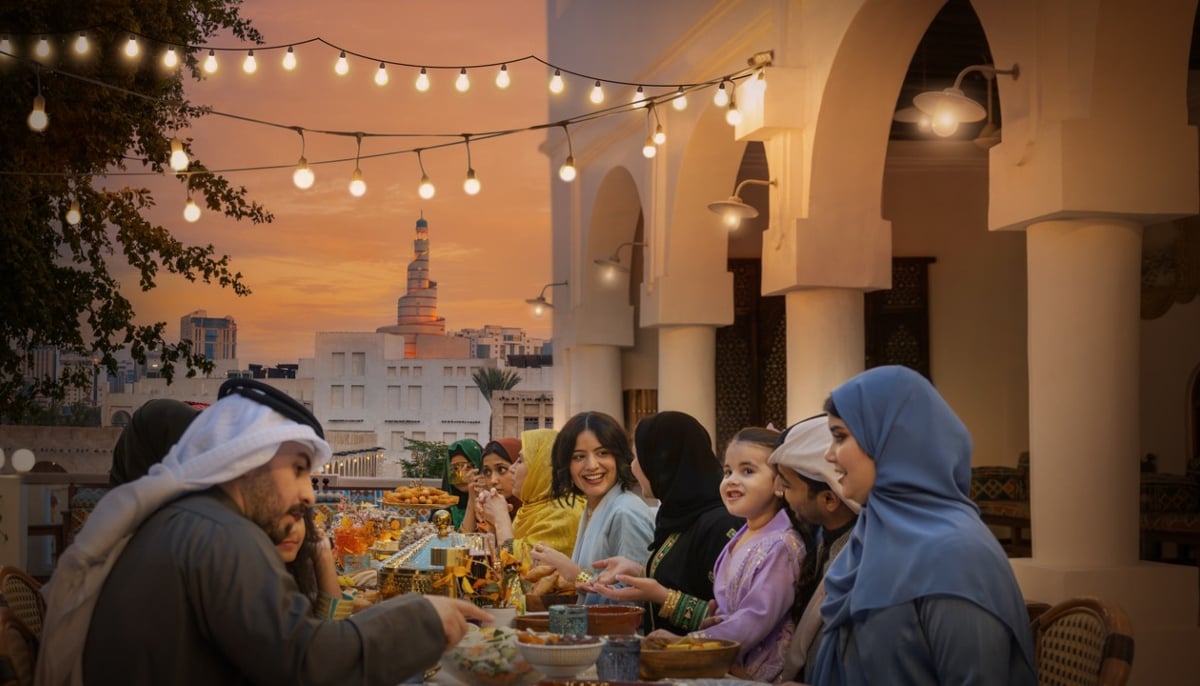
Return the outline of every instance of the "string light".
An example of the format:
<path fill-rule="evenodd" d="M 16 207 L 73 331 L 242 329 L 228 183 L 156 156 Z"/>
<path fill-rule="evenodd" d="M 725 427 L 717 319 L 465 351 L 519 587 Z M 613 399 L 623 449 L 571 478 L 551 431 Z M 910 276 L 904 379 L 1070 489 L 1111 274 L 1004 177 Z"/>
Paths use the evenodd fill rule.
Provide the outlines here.
<path fill-rule="evenodd" d="M 600 80 L 596 80 L 593 88 L 589 97 L 591 103 L 599 105 L 604 101 L 604 95 L 601 82 Z"/>
<path fill-rule="evenodd" d="M 211 75 L 216 73 L 219 67 L 217 59 L 215 55 L 215 50 L 210 50 L 203 64 L 203 68 L 204 72 Z"/>
<path fill-rule="evenodd" d="M 90 47 L 89 41 L 85 32 L 80 32 L 73 45 L 74 51 L 79 55 L 84 55 L 89 51 Z"/>
<path fill-rule="evenodd" d="M 560 69 L 556 69 L 552 77 L 549 82 L 549 89 L 551 93 L 559 94 L 563 92 L 565 85 Z"/>
<path fill-rule="evenodd" d="M 389 77 L 387 73 L 385 63 L 381 62 L 374 77 L 374 81 L 379 87 L 386 86 L 389 81 Z"/>
<path fill-rule="evenodd" d="M 335 64 L 334 71 L 340 76 L 346 75 L 349 71 L 349 66 L 345 51 L 341 51 L 340 55 Z"/>
<path fill-rule="evenodd" d="M 640 84 L 635 91 L 631 101 L 634 108 L 641 108 L 646 106 L 645 92 L 643 87 Z"/>
<path fill-rule="evenodd" d="M 726 81 L 722 80 L 718 88 L 713 97 L 713 104 L 718 107 L 725 107 L 729 102 L 729 95 L 725 85 Z"/>
<path fill-rule="evenodd" d="M 197 204 L 193 200 L 189 180 L 189 184 L 187 190 L 187 199 L 183 213 L 185 220 L 190 223 L 195 223 L 201 217 L 201 211 Z"/>
<path fill-rule="evenodd" d="M 642 151 L 643 156 L 648 159 L 651 159 L 655 157 L 657 153 L 657 148 L 654 143 L 653 136 L 648 135 L 643 146 Z"/>
<path fill-rule="evenodd" d="M 125 55 L 130 58 L 134 58 L 138 56 L 140 49 L 136 38 L 137 37 L 131 34 L 124 49 Z"/>
<path fill-rule="evenodd" d="M 666 141 L 666 136 L 665 131 L 653 102 L 649 106 L 649 112 L 653 114 L 656 125 L 653 137 L 653 142 L 657 145 L 663 145 Z"/>
<path fill-rule="evenodd" d="M 80 205 L 78 199 L 73 199 L 69 209 L 66 214 L 65 218 L 68 224 L 73 226 L 79 224 L 81 220 L 81 214 Z"/>
<path fill-rule="evenodd" d="M 738 108 L 737 109 L 736 100 L 732 97 L 730 97 L 725 117 L 727 123 L 732 126 L 738 126 L 742 121 L 742 114 Z"/>
<path fill-rule="evenodd" d="M 502 64 L 496 77 L 495 82 L 496 86 L 502 90 L 506 89 L 510 86 L 511 82 L 510 76 L 506 64 Z"/>
<path fill-rule="evenodd" d="M 679 86 L 676 96 L 672 100 L 672 107 L 677 111 L 682 111 L 686 110 L 688 104 L 686 95 L 682 86 Z"/>
<path fill-rule="evenodd" d="M 32 131 L 37 132 L 42 132 L 47 128 L 49 119 L 48 115 L 45 111 L 45 100 L 41 93 L 40 80 L 40 72 L 36 72 L 35 76 L 37 80 L 37 93 L 34 100 L 32 110 L 28 116 L 27 120 L 27 124 Z"/>
<path fill-rule="evenodd" d="M 576 178 L 577 174 L 573 153 L 573 148 L 568 127 L 566 123 L 562 123 L 562 127 L 566 136 L 568 147 L 568 155 L 564 163 L 559 170 L 560 179 L 565 182 L 571 182 Z"/>
<path fill-rule="evenodd" d="M 35 56 L 41 59 L 44 59 L 50 56 L 51 49 L 49 41 L 47 37 L 43 35 L 38 41 L 35 47 Z"/>
<path fill-rule="evenodd" d="M 423 166 L 422 153 L 422 149 L 417 149 L 416 151 L 419 166 L 421 173 L 421 178 L 418 189 L 418 193 L 421 198 L 427 200 L 432 199 L 436 193 L 436 189 L 434 185 L 430 180 Z"/>
<path fill-rule="evenodd" d="M 356 134 L 357 147 L 356 152 L 355 167 L 349 187 L 349 191 L 353 197 L 360 197 L 364 195 L 367 189 L 359 164 L 361 152 L 361 143 L 363 135 L 361 132 Z"/>
<path fill-rule="evenodd" d="M 458 92 L 463 93 L 467 92 L 470 87 L 470 81 L 465 67 L 461 69 L 461 70 L 455 82 L 455 88 Z"/>
<path fill-rule="evenodd" d="M 425 67 L 422 67 L 415 82 L 415 86 L 418 91 L 423 93 L 428 91 L 430 87 L 430 80 Z"/>
<path fill-rule="evenodd" d="M 171 69 L 175 68 L 178 64 L 178 57 L 174 46 L 169 46 L 163 57 L 163 64 L 166 68 Z"/>
<path fill-rule="evenodd" d="M 285 70 L 290 71 L 294 70 L 297 65 L 297 58 L 296 58 L 293 46 L 289 46 L 282 60 L 282 65 Z"/>
<path fill-rule="evenodd" d="M 242 64 L 243 71 L 247 74 L 254 74 L 257 69 L 257 62 L 252 49 L 250 49 Z"/>
<path fill-rule="evenodd" d="M 171 138 L 170 145 L 171 152 L 169 160 L 169 166 L 173 169 L 178 172 L 186 171 L 189 166 L 189 160 L 188 156 L 184 150 L 183 143 L 177 138 Z"/>
<path fill-rule="evenodd" d="M 463 184 L 464 192 L 472 196 L 477 195 L 481 189 L 481 184 L 477 177 L 471 162 L 470 135 L 464 134 L 468 168 L 466 178 Z"/>
<path fill-rule="evenodd" d="M 296 127 L 295 129 L 301 138 L 302 147 L 295 171 L 293 173 L 293 182 L 296 187 L 302 190 L 306 190 L 312 186 L 315 180 L 315 175 L 309 166 L 305 156 L 305 140 L 303 128 Z"/>

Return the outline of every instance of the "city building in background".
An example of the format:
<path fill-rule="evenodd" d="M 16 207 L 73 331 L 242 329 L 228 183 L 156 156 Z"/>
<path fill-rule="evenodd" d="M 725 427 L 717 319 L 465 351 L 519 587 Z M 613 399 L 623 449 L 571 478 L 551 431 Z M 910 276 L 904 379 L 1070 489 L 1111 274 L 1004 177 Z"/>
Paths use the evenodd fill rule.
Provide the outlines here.
<path fill-rule="evenodd" d="M 510 355 L 550 355 L 550 342 L 544 339 L 528 337 L 522 328 L 493 325 L 489 324 L 481 328 L 464 328 L 452 333 L 452 336 L 466 339 L 469 343 L 471 357 L 495 359 L 502 364 L 506 364 Z"/>
<path fill-rule="evenodd" d="M 201 353 L 207 360 L 236 360 L 237 325 L 231 316 L 221 317 L 208 317 L 206 310 L 196 310 L 181 318 L 181 341 L 191 341 L 194 352 Z"/>
<path fill-rule="evenodd" d="M 430 248 L 428 223 L 423 216 L 416 221 L 413 245 L 413 258 L 407 266 L 406 292 L 397 301 L 396 324 L 377 328 L 377 332 L 404 335 L 406 357 L 418 357 L 421 340 L 427 337 L 445 339 L 445 319 L 437 316 L 437 282 L 430 279 Z M 426 355 L 434 352 L 426 350 Z"/>

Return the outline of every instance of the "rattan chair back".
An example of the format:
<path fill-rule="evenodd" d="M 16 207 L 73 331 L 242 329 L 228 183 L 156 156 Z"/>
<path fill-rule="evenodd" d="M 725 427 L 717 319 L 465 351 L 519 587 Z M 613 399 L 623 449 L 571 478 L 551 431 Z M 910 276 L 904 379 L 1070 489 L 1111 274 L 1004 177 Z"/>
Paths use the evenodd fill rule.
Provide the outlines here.
<path fill-rule="evenodd" d="M 1090 597 L 1068 599 L 1055 605 L 1040 615 L 1032 624 L 1034 634 L 1038 681 L 1041 686 L 1123 686 L 1127 681 L 1133 660 L 1134 644 L 1132 625 L 1120 606 Z"/>

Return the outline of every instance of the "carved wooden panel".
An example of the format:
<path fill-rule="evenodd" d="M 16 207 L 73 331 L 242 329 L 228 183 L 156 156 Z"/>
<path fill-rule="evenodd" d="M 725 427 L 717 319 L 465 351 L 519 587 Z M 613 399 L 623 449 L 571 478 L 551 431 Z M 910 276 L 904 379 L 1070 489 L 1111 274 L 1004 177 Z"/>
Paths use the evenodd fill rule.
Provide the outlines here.
<path fill-rule="evenodd" d="M 865 332 L 865 367 L 870 368 L 883 365 L 896 364 L 910 367 L 931 380 L 930 354 L 928 265 L 936 261 L 934 257 L 894 257 L 892 261 L 893 288 L 866 294 L 864 304 Z"/>

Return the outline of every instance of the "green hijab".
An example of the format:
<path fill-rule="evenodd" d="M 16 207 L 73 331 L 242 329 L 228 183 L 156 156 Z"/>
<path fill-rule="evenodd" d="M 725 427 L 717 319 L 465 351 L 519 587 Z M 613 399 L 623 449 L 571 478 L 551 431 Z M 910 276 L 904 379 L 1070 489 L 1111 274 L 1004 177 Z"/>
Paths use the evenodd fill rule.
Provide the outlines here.
<path fill-rule="evenodd" d="M 442 490 L 452 494 L 459 494 L 459 503 L 448 508 L 455 528 L 459 527 L 465 514 L 469 493 L 464 491 L 459 491 L 451 485 L 449 480 L 451 471 L 450 466 L 451 459 L 456 455 L 463 455 L 473 467 L 478 470 L 482 463 L 482 447 L 475 439 L 465 438 L 451 443 L 448 447 L 443 470 Z"/>

